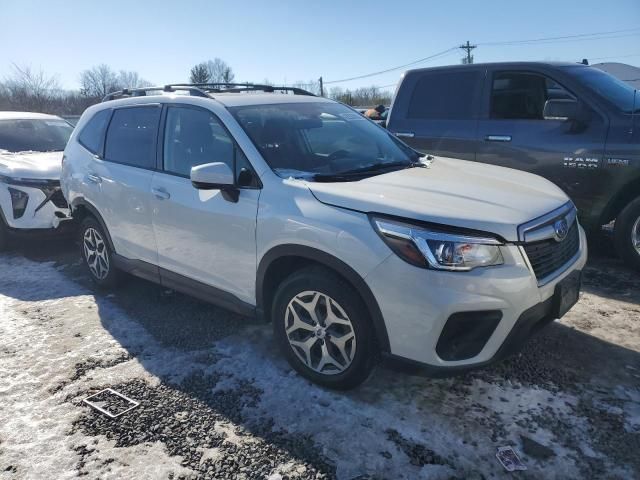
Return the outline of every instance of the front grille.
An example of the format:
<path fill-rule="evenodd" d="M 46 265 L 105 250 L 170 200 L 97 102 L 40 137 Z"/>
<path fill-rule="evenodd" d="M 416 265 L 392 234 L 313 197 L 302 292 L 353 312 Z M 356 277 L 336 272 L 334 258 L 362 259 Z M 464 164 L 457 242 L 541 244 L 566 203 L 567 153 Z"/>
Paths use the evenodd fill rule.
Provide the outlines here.
<path fill-rule="evenodd" d="M 528 257 L 530 263 L 539 282 L 558 270 L 576 255 L 579 249 L 579 237 L 578 222 L 574 221 L 566 237 L 563 241 L 559 242 L 554 239 L 549 239 L 525 244 L 524 249 Z"/>
<path fill-rule="evenodd" d="M 63 195 L 62 190 L 58 189 L 53 194 L 50 198 L 50 200 L 55 206 L 59 208 L 64 209 L 68 208 L 68 204 L 66 200 Z"/>

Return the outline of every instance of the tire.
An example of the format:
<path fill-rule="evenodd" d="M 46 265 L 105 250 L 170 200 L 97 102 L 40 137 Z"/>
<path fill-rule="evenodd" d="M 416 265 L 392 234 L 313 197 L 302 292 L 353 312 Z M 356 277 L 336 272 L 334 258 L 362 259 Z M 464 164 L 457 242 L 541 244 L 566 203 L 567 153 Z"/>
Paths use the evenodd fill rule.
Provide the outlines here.
<path fill-rule="evenodd" d="M 295 272 L 285 279 L 277 289 L 272 306 L 272 318 L 275 338 L 289 363 L 299 374 L 315 383 L 328 388 L 344 390 L 356 387 L 366 380 L 372 371 L 377 359 L 377 350 L 373 331 L 366 308 L 360 297 L 352 286 L 330 270 L 320 267 L 308 267 Z M 330 315 L 327 309 L 328 301 L 332 306 Z"/>
<path fill-rule="evenodd" d="M 614 232 L 616 248 L 617 252 L 625 263 L 639 270 L 640 270 L 640 196 L 627 205 L 616 219 L 615 223 Z"/>
<path fill-rule="evenodd" d="M 7 228 L 1 215 L 0 216 L 0 252 L 5 251 L 8 247 L 8 233 Z"/>
<path fill-rule="evenodd" d="M 107 237 L 99 222 L 93 216 L 89 216 L 82 221 L 79 231 L 79 240 L 81 255 L 83 263 L 93 282 L 100 287 L 105 288 L 112 288 L 116 286 L 118 281 L 118 272 L 113 262 L 113 253 L 107 241 Z"/>

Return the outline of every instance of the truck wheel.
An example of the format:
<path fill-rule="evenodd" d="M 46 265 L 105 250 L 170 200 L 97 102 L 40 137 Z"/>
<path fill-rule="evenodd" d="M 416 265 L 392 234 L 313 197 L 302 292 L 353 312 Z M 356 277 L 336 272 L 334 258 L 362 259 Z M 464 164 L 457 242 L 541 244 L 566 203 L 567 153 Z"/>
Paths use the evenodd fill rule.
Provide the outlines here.
<path fill-rule="evenodd" d="M 324 387 L 343 390 L 355 387 L 365 381 L 369 376 L 375 363 L 375 343 L 366 308 L 357 293 L 350 284 L 329 270 L 321 267 L 311 267 L 297 271 L 284 280 L 276 292 L 272 308 L 272 318 L 275 337 L 290 365 L 304 377 Z"/>
<path fill-rule="evenodd" d="M 640 196 L 628 204 L 617 218 L 615 224 L 614 231 L 616 247 L 618 253 L 625 262 L 639 270 L 640 270 Z"/>
<path fill-rule="evenodd" d="M 90 215 L 82 223 L 79 230 L 79 241 L 83 262 L 91 278 L 98 286 L 107 288 L 114 287 L 117 283 L 118 272 L 113 262 L 112 253 L 109 247 L 106 235 L 98 221 Z"/>

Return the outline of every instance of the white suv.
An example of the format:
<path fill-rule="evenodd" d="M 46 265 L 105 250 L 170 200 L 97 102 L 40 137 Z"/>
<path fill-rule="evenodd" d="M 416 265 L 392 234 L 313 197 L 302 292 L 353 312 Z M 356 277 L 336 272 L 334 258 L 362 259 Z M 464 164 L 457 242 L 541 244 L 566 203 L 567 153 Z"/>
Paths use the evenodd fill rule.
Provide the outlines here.
<path fill-rule="evenodd" d="M 68 206 L 60 188 L 60 179 L 62 152 L 73 129 L 71 125 L 61 118 L 51 115 L 26 112 L 0 112 L 0 251 L 6 247 L 10 235 L 15 234 L 40 233 L 54 230 L 64 221 L 70 219 Z"/>
<path fill-rule="evenodd" d="M 510 169 L 445 158 L 422 157 L 383 129 L 343 104 L 282 87 L 201 85 L 197 88 L 183 85 L 119 92 L 85 111 L 65 150 L 62 184 L 73 215 L 82 221 L 80 235 L 82 254 L 92 278 L 100 285 L 113 285 L 120 269 L 248 315 L 260 315 L 273 322 L 276 339 L 293 368 L 312 381 L 333 388 L 351 388 L 366 379 L 380 353 L 435 368 L 455 370 L 488 363 L 517 349 L 534 330 L 563 315 L 578 299 L 582 269 L 587 257 L 585 235 L 577 220 L 575 207 L 561 190 L 541 177 Z"/>

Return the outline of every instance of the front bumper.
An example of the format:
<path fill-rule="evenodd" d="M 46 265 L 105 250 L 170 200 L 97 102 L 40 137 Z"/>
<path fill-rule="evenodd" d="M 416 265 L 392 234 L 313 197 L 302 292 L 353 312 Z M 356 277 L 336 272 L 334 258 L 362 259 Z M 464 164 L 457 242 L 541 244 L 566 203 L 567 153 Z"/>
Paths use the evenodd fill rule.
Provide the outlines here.
<path fill-rule="evenodd" d="M 0 181 L 0 208 L 2 211 L 2 217 L 10 231 L 29 230 L 37 230 L 56 229 L 63 223 L 71 220 L 69 207 L 64 208 L 55 205 L 51 200 L 47 201 L 47 197 L 44 191 L 36 187 L 21 185 L 9 185 Z M 13 205 L 9 189 L 10 188 L 18 190 L 27 194 L 28 198 L 26 208 L 19 218 L 14 218 Z"/>
<path fill-rule="evenodd" d="M 506 245 L 501 248 L 506 264 L 496 267 L 478 268 L 470 272 L 446 272 L 422 269 L 412 266 L 392 254 L 364 279 L 378 301 L 388 333 L 391 356 L 417 362 L 431 367 L 456 370 L 487 364 L 519 349 L 522 344 L 537 328 L 548 323 L 554 319 L 552 304 L 556 285 L 568 277 L 583 269 L 587 258 L 586 240 L 584 232 L 580 227 L 580 247 L 573 263 L 552 281 L 540 287 L 520 247 L 513 245 Z M 469 313 L 469 320 L 480 318 L 491 324 L 490 331 L 481 339 L 482 343 L 468 358 L 451 360 L 443 353 L 441 338 L 446 333 L 444 329 L 448 319 L 454 315 Z M 477 312 L 485 313 L 484 317 L 474 317 Z"/>

